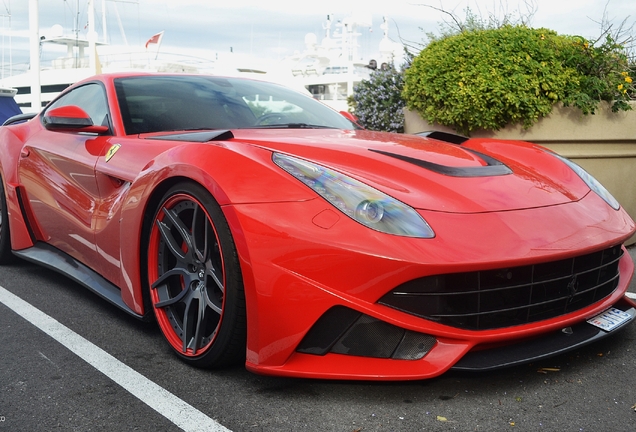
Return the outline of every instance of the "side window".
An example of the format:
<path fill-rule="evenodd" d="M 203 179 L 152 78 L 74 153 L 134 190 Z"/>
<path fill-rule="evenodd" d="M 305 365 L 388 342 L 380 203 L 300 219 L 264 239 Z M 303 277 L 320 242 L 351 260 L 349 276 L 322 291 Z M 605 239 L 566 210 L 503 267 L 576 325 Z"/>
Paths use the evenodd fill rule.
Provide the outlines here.
<path fill-rule="evenodd" d="M 108 119 L 108 109 L 106 101 L 106 96 L 104 90 L 101 85 L 93 83 L 84 85 L 73 90 L 59 98 L 46 108 L 48 109 L 63 106 L 74 105 L 80 107 L 91 117 L 93 124 L 109 126 Z"/>

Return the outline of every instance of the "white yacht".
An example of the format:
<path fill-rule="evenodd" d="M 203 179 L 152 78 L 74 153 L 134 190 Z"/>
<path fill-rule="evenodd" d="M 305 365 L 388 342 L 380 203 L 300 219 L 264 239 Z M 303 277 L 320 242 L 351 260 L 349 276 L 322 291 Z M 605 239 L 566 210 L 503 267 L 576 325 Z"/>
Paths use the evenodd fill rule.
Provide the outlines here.
<path fill-rule="evenodd" d="M 107 44 L 106 23 L 103 23 L 104 35 L 100 37 L 93 31 L 95 19 L 94 0 L 86 0 L 88 7 L 88 24 L 85 33 L 86 37 L 80 37 L 78 31 L 73 31 L 74 35 L 69 36 L 61 26 L 57 25 L 41 37 L 36 19 L 36 24 L 31 23 L 31 58 L 29 69 L 21 73 L 9 76 L 0 80 L 0 86 L 17 89 L 15 100 L 25 113 L 37 112 L 71 84 L 99 73 L 130 71 L 149 71 L 173 73 L 210 73 L 231 76 L 242 76 L 255 77 L 294 86 L 290 72 L 263 68 L 261 62 L 233 53 L 218 53 L 211 59 L 159 51 L 163 32 L 157 33 L 149 39 L 145 46 L 133 47 L 112 47 Z M 41 52 L 59 45 L 66 47 L 66 53 L 46 64 L 40 64 Z M 30 0 L 30 15 L 37 17 L 37 8 L 38 0 Z M 101 0 L 103 20 L 105 15 L 105 0 Z"/>
<path fill-rule="evenodd" d="M 41 106 L 44 106 L 70 85 L 76 82 L 100 72 L 113 72 L 126 70 L 130 71 L 135 70 L 145 71 L 199 73 L 207 67 L 201 59 L 200 64 L 189 63 L 176 58 L 170 61 L 165 54 L 159 62 L 141 50 L 118 54 L 102 55 L 97 57 L 97 65 L 91 68 L 90 57 L 85 54 L 90 44 L 88 40 L 61 36 L 50 39 L 42 39 L 43 50 L 46 44 L 67 45 L 67 54 L 52 61 L 50 65 L 42 66 L 39 71 L 39 77 L 41 92 Z M 32 85 L 34 81 L 34 74 L 32 70 L 25 73 L 19 74 L 8 77 L 0 81 L 0 85 L 17 89 L 16 101 L 23 111 L 27 112 L 32 111 Z"/>
<path fill-rule="evenodd" d="M 128 47 L 123 53 L 121 49 L 116 52 L 107 48 L 106 23 L 103 24 L 104 34 L 101 42 L 94 29 L 95 19 L 94 0 L 87 0 L 88 23 L 84 37 L 80 37 L 80 31 L 72 30 L 73 35 L 65 34 L 62 26 L 56 25 L 49 31 L 41 32 L 39 28 L 39 13 L 38 0 L 29 0 L 29 14 L 31 46 L 31 55 L 28 70 L 0 79 L 0 86 L 17 89 L 15 100 L 24 112 L 36 112 L 71 84 L 100 72 L 107 72 L 139 70 L 145 71 L 197 73 L 211 65 L 200 58 L 195 60 L 185 56 L 178 56 L 162 53 L 161 60 L 156 59 L 161 40 L 162 33 L 155 34 L 152 46 L 132 48 Z M 66 48 L 65 54 L 53 60 L 48 64 L 40 64 L 40 56 L 48 49 L 60 45 Z M 105 0 L 102 0 L 102 13 L 105 17 Z M 39 81 L 39 93 L 37 86 Z"/>
<path fill-rule="evenodd" d="M 355 84 L 363 80 L 369 79 L 371 71 L 385 64 L 392 63 L 402 56 L 402 46 L 391 41 L 388 35 L 388 20 L 385 16 L 381 28 L 383 32 L 383 37 L 379 45 L 376 57 L 364 60 L 358 56 L 358 48 L 359 28 L 372 26 L 370 18 L 348 17 L 336 23 L 336 29 L 332 31 L 334 24 L 333 15 L 328 15 L 327 20 L 324 24 L 325 36 L 319 44 L 315 34 L 310 33 L 305 36 L 305 51 L 288 59 L 291 63 L 291 70 L 295 78 L 305 86 L 312 96 L 339 111 L 348 111 L 347 98 L 352 95 Z"/>

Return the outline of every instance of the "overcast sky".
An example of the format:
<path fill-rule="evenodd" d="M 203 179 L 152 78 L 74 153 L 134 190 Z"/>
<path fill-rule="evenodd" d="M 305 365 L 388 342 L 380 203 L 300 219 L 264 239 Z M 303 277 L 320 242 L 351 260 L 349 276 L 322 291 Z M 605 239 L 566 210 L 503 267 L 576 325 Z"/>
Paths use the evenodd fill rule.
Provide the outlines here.
<path fill-rule="evenodd" d="M 336 21 L 355 14 L 372 25 L 360 27 L 359 50 L 360 57 L 371 58 L 375 55 L 382 33 L 381 27 L 383 14 L 389 17 L 389 36 L 398 43 L 401 38 L 414 45 L 426 40 L 425 32 L 438 32 L 439 23 L 449 17 L 424 5 L 442 8 L 464 18 L 466 6 L 483 17 L 493 14 L 501 18 L 504 14 L 528 15 L 528 4 L 534 5 L 535 12 L 530 22 L 532 27 L 546 27 L 563 34 L 575 34 L 590 38 L 598 37 L 603 13 L 617 27 L 627 18 L 627 25 L 633 25 L 636 14 L 636 2 L 632 0 L 508 0 L 442 0 L 422 1 L 394 0 L 322 0 L 303 2 L 284 0 L 106 0 L 108 42 L 115 46 L 123 45 L 122 27 L 129 47 L 142 47 L 153 34 L 165 30 L 161 50 L 212 57 L 219 53 L 234 53 L 279 60 L 304 49 L 304 38 L 307 33 L 314 33 L 320 41 L 324 34 L 323 25 L 328 14 L 333 14 Z M 13 63 L 28 62 L 28 0 L 0 0 L 2 11 L 2 61 L 7 64 L 10 49 Z M 41 35 L 48 35 L 53 24 L 60 24 L 70 36 L 76 28 L 81 38 L 86 36 L 87 13 L 86 0 L 39 0 L 39 16 Z M 95 0 L 97 29 L 101 39 L 103 33 L 101 13 L 103 0 Z M 53 50 L 52 54 L 43 53 L 43 61 L 60 55 Z"/>

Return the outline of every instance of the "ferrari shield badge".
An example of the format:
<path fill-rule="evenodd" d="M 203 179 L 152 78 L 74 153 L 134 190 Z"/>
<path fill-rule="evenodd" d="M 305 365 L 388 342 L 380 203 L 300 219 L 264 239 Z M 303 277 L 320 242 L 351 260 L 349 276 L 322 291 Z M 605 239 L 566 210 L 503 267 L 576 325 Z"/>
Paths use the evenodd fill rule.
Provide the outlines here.
<path fill-rule="evenodd" d="M 120 148 L 121 146 L 121 144 L 115 144 L 109 148 L 105 156 L 105 161 L 108 162 L 115 154 Z"/>

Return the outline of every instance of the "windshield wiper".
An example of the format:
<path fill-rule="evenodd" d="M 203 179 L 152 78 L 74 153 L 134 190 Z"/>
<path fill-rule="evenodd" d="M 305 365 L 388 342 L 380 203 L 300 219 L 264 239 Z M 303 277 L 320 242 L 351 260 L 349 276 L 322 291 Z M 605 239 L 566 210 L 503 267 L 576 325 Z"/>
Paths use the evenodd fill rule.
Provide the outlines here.
<path fill-rule="evenodd" d="M 318 125 L 303 123 L 286 123 L 282 124 L 263 125 L 248 127 L 248 129 L 332 129 L 335 127 L 329 126 Z"/>

